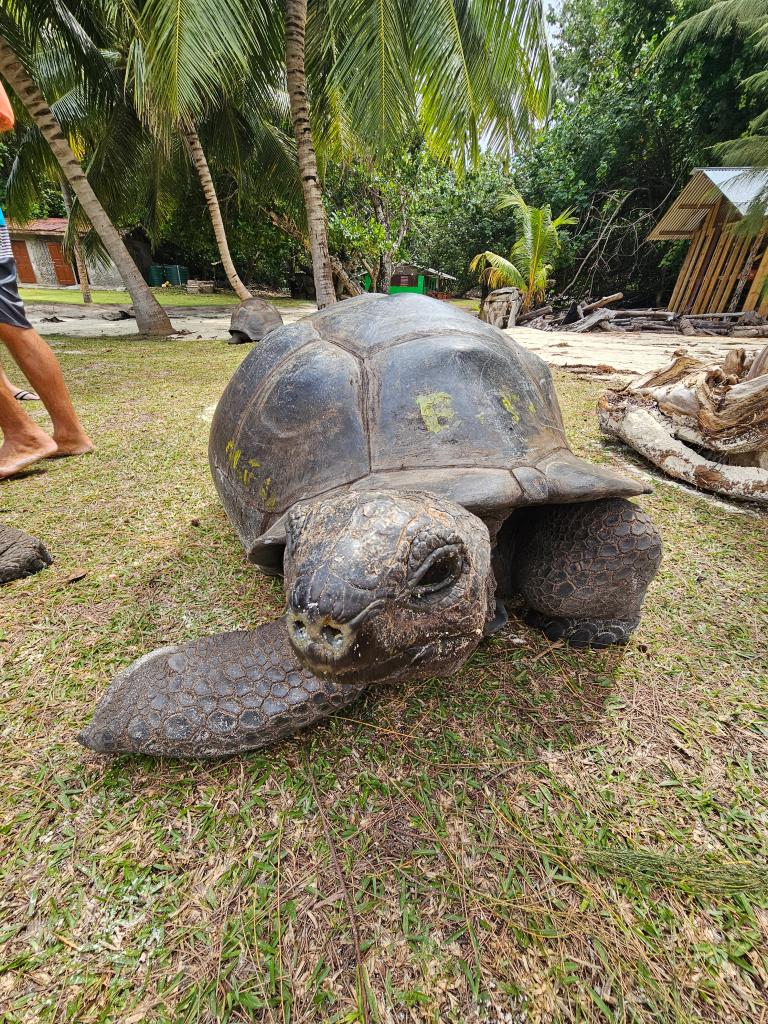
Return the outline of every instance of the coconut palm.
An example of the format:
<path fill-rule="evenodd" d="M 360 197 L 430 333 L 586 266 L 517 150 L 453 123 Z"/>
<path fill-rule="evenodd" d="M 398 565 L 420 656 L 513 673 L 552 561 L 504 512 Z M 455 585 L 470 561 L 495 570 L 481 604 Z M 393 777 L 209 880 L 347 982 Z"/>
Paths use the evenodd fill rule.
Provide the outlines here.
<path fill-rule="evenodd" d="M 741 138 L 722 143 L 713 148 L 726 164 L 768 167 L 768 101 L 768 59 L 768 0 L 702 0 L 701 9 L 677 25 L 660 44 L 657 53 L 683 53 L 695 43 L 714 38 L 740 36 L 750 38 L 756 49 L 766 60 L 765 70 L 750 76 L 742 83 L 747 94 L 764 101 L 766 108 L 752 121 L 748 132 Z M 768 194 L 758 198 L 763 206 L 768 205 Z"/>
<path fill-rule="evenodd" d="M 155 298 L 130 255 L 120 235 L 100 202 L 59 124 L 24 61 L 17 51 L 26 45 L 32 52 L 42 40 L 50 46 L 52 38 L 51 25 L 64 29 L 62 35 L 67 44 L 82 54 L 92 48 L 73 27 L 72 22 L 47 20 L 48 33 L 41 33 L 40 19 L 33 17 L 34 13 L 57 14 L 55 9 L 35 12 L 27 1 L 19 5 L 11 1 L 5 4 L 0 17 L 0 71 L 49 146 L 62 175 L 73 192 L 117 269 L 131 297 L 139 330 L 149 335 L 164 336 L 174 331 L 167 315 Z M 9 34 L 16 47 L 10 45 Z"/>
<path fill-rule="evenodd" d="M 542 302 L 546 294 L 552 269 L 552 261 L 560 246 L 559 229 L 577 222 L 568 209 L 553 219 L 550 206 L 536 207 L 529 206 L 518 191 L 514 190 L 500 198 L 498 209 L 514 208 L 517 214 L 518 236 L 507 258 L 491 251 L 480 252 L 470 263 L 470 269 L 482 272 L 482 279 L 492 288 L 508 286 L 517 288 L 522 293 L 522 312 Z"/>
<path fill-rule="evenodd" d="M 461 168 L 479 157 L 481 138 L 488 149 L 507 153 L 547 111 L 551 93 L 550 66 L 541 0 L 472 0 L 463 4 L 442 0 L 287 0 L 286 54 L 300 177 L 304 187 L 318 298 L 324 303 L 334 301 L 329 285 L 327 232 L 309 113 L 319 137 L 334 137 L 379 158 L 393 152 L 415 131 L 423 136 L 430 153 Z"/>
<path fill-rule="evenodd" d="M 104 9 L 116 44 L 121 50 L 120 70 L 127 90 L 131 92 L 139 117 L 169 151 L 176 135 L 180 135 L 200 181 L 224 271 L 234 291 L 243 300 L 251 295 L 239 277 L 231 257 L 219 201 L 199 131 L 200 122 L 214 115 L 226 125 L 239 115 L 236 99 L 250 98 L 252 110 L 243 112 L 240 121 L 245 123 L 274 99 L 275 86 L 281 76 L 279 26 L 267 5 L 239 0 L 200 0 L 193 4 L 180 4 L 175 0 L 122 0 Z"/>

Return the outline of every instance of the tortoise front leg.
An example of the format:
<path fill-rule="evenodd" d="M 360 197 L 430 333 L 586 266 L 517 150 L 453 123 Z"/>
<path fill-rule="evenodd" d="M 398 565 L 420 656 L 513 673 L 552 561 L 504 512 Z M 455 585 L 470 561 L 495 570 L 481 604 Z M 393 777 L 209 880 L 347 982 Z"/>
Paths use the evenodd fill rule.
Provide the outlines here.
<path fill-rule="evenodd" d="M 562 639 L 575 646 L 604 647 L 613 644 L 624 644 L 639 623 L 640 611 L 647 588 L 657 571 L 661 560 L 661 538 L 649 517 L 639 507 L 624 499 L 616 498 L 587 503 L 525 509 L 513 521 L 515 536 L 511 570 L 513 584 L 530 606 L 526 622 L 544 631 L 551 640 Z"/>
<path fill-rule="evenodd" d="M 234 755 L 262 748 L 324 718 L 360 697 L 367 684 L 340 684 L 314 675 L 300 664 L 288 640 L 285 617 L 252 631 L 237 631 L 208 637 L 194 642 L 162 648 L 136 661 L 113 680 L 105 696 L 99 702 L 92 722 L 76 737 L 81 744 L 95 751 L 109 753 L 127 752 L 179 758 L 207 759 Z"/>
<path fill-rule="evenodd" d="M 41 541 L 15 528 L 0 524 L 0 585 L 29 576 L 41 570 L 52 563 L 52 558 Z"/>

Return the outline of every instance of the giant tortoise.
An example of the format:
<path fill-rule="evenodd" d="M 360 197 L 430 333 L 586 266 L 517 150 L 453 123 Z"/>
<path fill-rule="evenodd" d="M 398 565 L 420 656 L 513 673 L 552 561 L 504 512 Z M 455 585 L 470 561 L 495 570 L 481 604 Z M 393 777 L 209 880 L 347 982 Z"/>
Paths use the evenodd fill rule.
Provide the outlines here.
<path fill-rule="evenodd" d="M 252 297 L 241 302 L 232 313 L 229 330 L 230 336 L 229 344 L 234 345 L 260 341 L 272 330 L 283 325 L 282 316 L 272 303 L 258 297 Z"/>
<path fill-rule="evenodd" d="M 215 487 L 250 560 L 266 572 L 284 575 L 287 610 L 280 619 L 251 631 L 237 631 L 160 649 L 138 660 L 115 679 L 79 740 L 93 750 L 207 758 L 260 748 L 332 713 L 357 698 L 369 685 L 444 675 L 456 671 L 486 636 L 506 620 L 499 597 L 522 594 L 531 624 L 576 646 L 624 644 L 637 625 L 644 594 L 660 563 L 661 539 L 647 515 L 627 498 L 647 491 L 644 485 L 576 457 L 568 447 L 550 372 L 542 360 L 497 329 L 444 302 L 406 293 L 353 298 L 274 331 L 241 364 L 219 402 L 211 430 L 209 456 Z"/>

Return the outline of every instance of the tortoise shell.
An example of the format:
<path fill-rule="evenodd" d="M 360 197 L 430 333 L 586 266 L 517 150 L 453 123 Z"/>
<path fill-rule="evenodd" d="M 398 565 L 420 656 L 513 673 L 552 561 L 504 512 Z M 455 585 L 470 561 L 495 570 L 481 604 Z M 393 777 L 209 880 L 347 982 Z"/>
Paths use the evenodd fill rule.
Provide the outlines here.
<path fill-rule="evenodd" d="M 636 495 L 648 489 L 642 484 L 576 457 L 568 447 L 551 374 L 545 363 L 506 334 L 447 303 L 412 293 L 368 295 L 344 301 L 273 332 L 243 360 L 220 400 L 213 421 L 208 454 L 216 489 L 250 559 L 268 570 L 280 570 L 285 539 L 284 519 L 296 501 L 351 489 L 429 490 L 453 499 L 484 520 L 493 535 L 514 508 L 527 505 L 587 501 L 603 497 Z"/>
<path fill-rule="evenodd" d="M 235 341 L 258 342 L 275 328 L 283 325 L 282 316 L 272 303 L 258 297 L 252 297 L 241 302 L 232 313 L 229 330 L 230 334 Z"/>

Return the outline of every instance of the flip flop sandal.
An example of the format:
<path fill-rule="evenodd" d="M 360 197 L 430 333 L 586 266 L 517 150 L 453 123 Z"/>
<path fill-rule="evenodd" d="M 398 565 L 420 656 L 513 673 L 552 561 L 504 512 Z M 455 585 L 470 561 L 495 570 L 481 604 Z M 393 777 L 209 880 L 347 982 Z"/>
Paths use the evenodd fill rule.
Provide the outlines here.
<path fill-rule="evenodd" d="M 40 401 L 39 396 L 32 392 L 23 389 L 18 391 L 14 394 L 15 399 L 20 402 L 29 401 Z"/>

